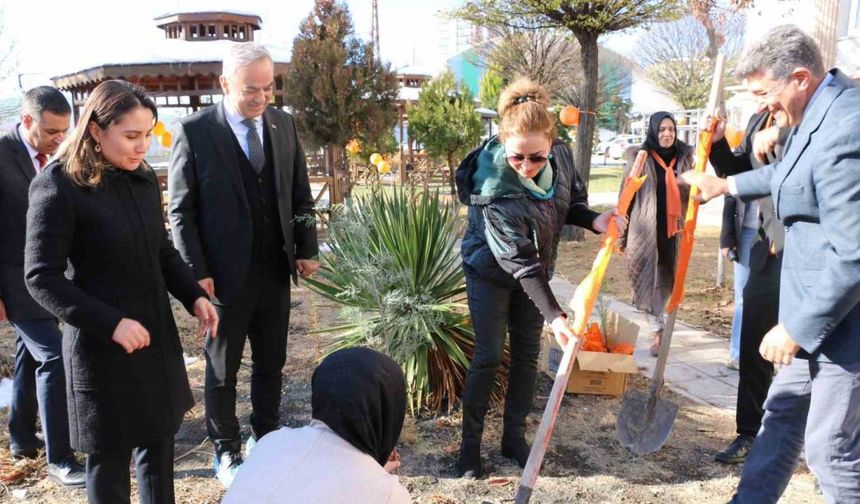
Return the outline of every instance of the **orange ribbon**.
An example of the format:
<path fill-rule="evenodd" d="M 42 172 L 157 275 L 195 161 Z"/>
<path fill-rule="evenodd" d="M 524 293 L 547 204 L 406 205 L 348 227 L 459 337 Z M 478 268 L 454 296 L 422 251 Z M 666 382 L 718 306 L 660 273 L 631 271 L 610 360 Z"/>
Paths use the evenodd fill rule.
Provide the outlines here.
<path fill-rule="evenodd" d="M 575 335 L 582 336 L 585 332 L 586 328 L 597 299 L 608 264 L 613 252 L 616 248 L 619 232 L 615 218 L 611 218 L 606 231 L 601 248 L 598 252 L 591 271 L 579 284 L 569 305 L 574 313 L 574 320 L 572 326 Z M 619 215 L 626 216 L 634 196 L 644 183 L 647 175 L 640 176 L 647 155 L 645 151 L 640 151 L 637 157 L 630 174 L 625 180 L 617 207 Z"/>
<path fill-rule="evenodd" d="M 691 186 L 688 205 L 684 225 L 684 231 L 680 238 L 681 242 L 672 294 L 667 304 L 665 311 L 669 313 L 677 309 L 685 295 L 685 283 L 690 259 L 692 255 L 699 204 L 696 198 L 700 189 L 696 186 Z M 713 140 L 713 132 L 716 128 L 717 118 L 712 118 L 710 127 L 700 133 L 696 151 L 696 158 L 693 170 L 704 174 L 710 153 Z"/>

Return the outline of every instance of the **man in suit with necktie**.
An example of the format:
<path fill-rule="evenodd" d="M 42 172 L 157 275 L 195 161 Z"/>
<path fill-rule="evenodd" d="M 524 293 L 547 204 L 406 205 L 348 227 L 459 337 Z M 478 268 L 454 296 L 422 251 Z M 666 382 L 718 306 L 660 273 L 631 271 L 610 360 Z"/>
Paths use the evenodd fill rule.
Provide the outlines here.
<path fill-rule="evenodd" d="M 792 127 L 781 161 L 724 179 L 699 174 L 683 176 L 686 181 L 701 188 L 703 201 L 721 194 L 733 194 L 745 201 L 771 195 L 777 216 L 785 226 L 785 246 L 782 260 L 778 324 L 768 331 L 758 349 L 764 359 L 783 366 L 768 391 L 762 425 L 744 465 L 734 503 L 775 504 L 788 484 L 805 443 L 807 463 L 815 475 L 828 503 L 860 503 L 860 134 L 860 86 L 837 69 L 825 71 L 818 45 L 797 27 L 788 25 L 774 28 L 746 50 L 735 73 L 745 80 L 748 90 L 767 105 L 780 127 Z"/>
<path fill-rule="evenodd" d="M 318 250 L 312 197 L 305 159 L 291 115 L 268 106 L 275 86 L 273 60 L 265 47 L 250 42 L 233 45 L 225 59 L 220 80 L 224 101 L 181 120 L 175 135 L 168 176 L 169 196 L 168 213 L 175 245 L 214 301 L 220 320 L 218 337 L 206 339 L 205 403 L 208 434 L 215 444 L 215 474 L 225 487 L 229 486 L 243 460 L 239 424 L 235 412 L 237 376 L 247 336 L 252 352 L 251 394 L 253 410 L 250 419 L 253 433 L 246 447 L 246 454 L 259 438 L 279 427 L 283 367 L 285 363 L 290 307 L 290 279 L 313 274 L 320 264 L 313 260 Z"/>
<path fill-rule="evenodd" d="M 63 95 L 53 87 L 42 86 L 30 90 L 24 95 L 20 122 L 0 139 L 0 213 L 3 225 L 0 234 L 0 321 L 8 319 L 16 331 L 16 350 L 12 400 L 9 417 L 10 451 L 16 458 L 37 458 L 42 444 L 36 436 L 36 418 L 40 414 L 48 465 L 47 473 L 50 478 L 65 486 L 82 486 L 85 480 L 83 468 L 76 460 L 70 446 L 65 377 L 62 356 L 62 337 L 57 320 L 30 297 L 24 282 L 24 251 L 29 184 L 46 165 L 48 159 L 58 148 L 70 126 L 71 108 Z"/>

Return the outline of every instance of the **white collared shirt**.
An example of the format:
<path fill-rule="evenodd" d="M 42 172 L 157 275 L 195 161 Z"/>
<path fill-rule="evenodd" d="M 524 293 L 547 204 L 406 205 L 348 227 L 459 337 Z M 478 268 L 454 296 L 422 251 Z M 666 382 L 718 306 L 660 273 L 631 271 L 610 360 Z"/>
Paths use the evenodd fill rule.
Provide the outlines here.
<path fill-rule="evenodd" d="M 39 153 L 37 150 L 32 147 L 26 139 L 25 132 L 22 124 L 18 124 L 18 133 L 29 154 L 30 159 L 33 164 L 36 173 L 39 174 L 42 169 L 38 160 L 36 157 Z"/>
<path fill-rule="evenodd" d="M 232 130 L 242 150 L 249 159 L 249 150 L 247 138 L 248 127 L 241 122 L 246 119 L 233 105 L 226 95 L 223 100 L 226 119 Z M 257 133 L 264 148 L 265 148 L 265 138 L 263 132 L 263 116 L 254 117 Z"/>

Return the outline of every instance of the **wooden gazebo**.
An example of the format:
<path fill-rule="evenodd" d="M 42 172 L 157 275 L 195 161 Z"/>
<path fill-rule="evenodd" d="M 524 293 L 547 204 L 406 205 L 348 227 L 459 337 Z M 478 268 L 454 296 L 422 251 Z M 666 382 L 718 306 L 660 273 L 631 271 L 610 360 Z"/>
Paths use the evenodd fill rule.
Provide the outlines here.
<path fill-rule="evenodd" d="M 99 61 L 73 72 L 53 77 L 52 82 L 58 89 L 72 93 L 75 117 L 79 117 L 81 109 L 88 96 L 100 82 L 112 79 L 122 79 L 143 86 L 155 100 L 159 108 L 171 107 L 184 109 L 189 113 L 218 102 L 222 93 L 219 81 L 222 69 L 222 61 L 230 46 L 238 42 L 254 41 L 256 30 L 261 29 L 262 21 L 258 15 L 231 11 L 171 12 L 153 19 L 164 36 L 150 41 L 137 41 L 133 47 L 109 48 L 116 51 L 115 55 L 100 53 L 94 55 Z M 275 76 L 272 106 L 285 107 L 285 83 L 291 52 L 290 48 L 266 46 L 274 60 Z M 336 178 L 325 172 L 325 167 L 313 156 L 308 156 L 311 182 L 322 187 L 317 197 L 318 202 L 327 192 L 332 203 L 339 203 L 342 199 Z M 166 171 L 157 169 L 161 178 L 165 179 Z"/>
<path fill-rule="evenodd" d="M 150 41 L 140 41 L 133 47 L 124 47 L 114 56 L 99 54 L 99 63 L 51 79 L 57 88 L 72 93 L 76 116 L 91 91 L 101 82 L 112 79 L 122 79 L 141 85 L 155 98 L 159 107 L 180 107 L 193 111 L 214 103 L 213 96 L 222 94 L 218 79 L 221 73 L 222 60 L 230 45 L 236 42 L 253 41 L 255 31 L 260 29 L 262 22 L 258 15 L 235 12 L 182 12 L 168 14 L 155 18 L 156 25 L 164 32 L 164 38 Z M 289 64 L 290 49 L 267 47 L 273 56 L 275 67 L 274 106 L 284 106 L 285 77 Z"/>

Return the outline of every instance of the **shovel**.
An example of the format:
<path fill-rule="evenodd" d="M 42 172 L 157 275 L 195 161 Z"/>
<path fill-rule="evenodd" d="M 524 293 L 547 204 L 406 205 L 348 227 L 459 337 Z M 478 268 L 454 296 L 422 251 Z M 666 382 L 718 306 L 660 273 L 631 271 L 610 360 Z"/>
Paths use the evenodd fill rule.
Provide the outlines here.
<path fill-rule="evenodd" d="M 677 311 L 668 313 L 666 327 L 661 339 L 661 345 L 648 393 L 632 390 L 625 393 L 621 409 L 617 417 L 616 428 L 618 437 L 622 445 L 637 455 L 653 453 L 663 446 L 668 438 L 678 411 L 678 406 L 670 401 L 659 398 L 664 382 L 663 378 L 675 322 Z"/>

